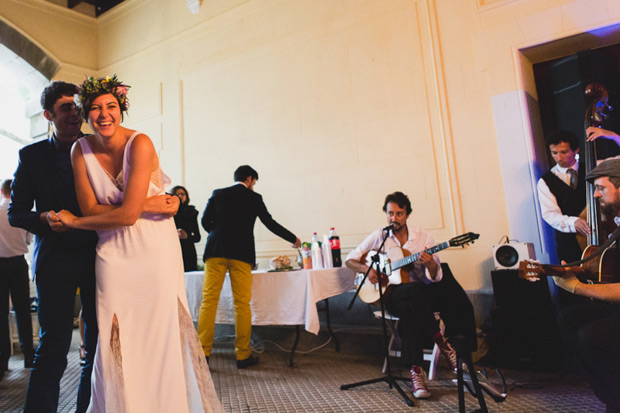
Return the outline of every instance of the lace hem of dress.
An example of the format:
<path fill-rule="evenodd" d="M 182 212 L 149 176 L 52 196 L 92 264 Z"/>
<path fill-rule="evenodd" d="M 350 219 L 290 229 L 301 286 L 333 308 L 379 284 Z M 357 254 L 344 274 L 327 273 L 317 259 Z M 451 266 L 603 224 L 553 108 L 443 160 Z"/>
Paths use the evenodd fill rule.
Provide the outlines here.
<path fill-rule="evenodd" d="M 222 412 L 224 411 L 218 398 L 209 372 L 209 368 L 198 338 L 191 316 L 183 305 L 180 299 L 178 299 L 179 328 L 182 348 L 183 362 L 186 367 L 190 367 L 189 371 L 186 371 L 186 376 L 192 375 L 195 377 L 188 377 L 188 380 L 195 379 L 200 393 L 203 408 L 205 412 Z M 189 400 L 190 406 L 193 402 Z M 190 407 L 190 411 L 195 410 Z"/>
<path fill-rule="evenodd" d="M 125 387 L 122 360 L 122 352 L 120 336 L 120 325 L 116 314 L 114 313 L 111 328 L 110 343 L 111 354 L 112 354 L 109 379 L 106 384 L 105 389 L 106 399 L 105 403 L 107 411 L 112 411 L 122 413 L 126 412 Z"/>

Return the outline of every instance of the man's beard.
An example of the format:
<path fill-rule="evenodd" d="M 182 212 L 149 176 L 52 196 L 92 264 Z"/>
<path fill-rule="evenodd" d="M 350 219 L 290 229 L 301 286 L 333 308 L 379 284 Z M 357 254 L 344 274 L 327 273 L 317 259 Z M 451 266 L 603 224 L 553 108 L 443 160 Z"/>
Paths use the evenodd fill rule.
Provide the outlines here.
<path fill-rule="evenodd" d="M 404 225 L 400 225 L 397 223 L 393 223 L 392 225 L 394 226 L 393 231 L 392 229 L 393 233 L 401 232 L 400 231 L 406 226 Z"/>
<path fill-rule="evenodd" d="M 612 218 L 617 216 L 620 211 L 620 205 L 619 205 L 615 203 L 611 203 L 613 204 L 608 204 L 600 205 L 601 207 L 601 212 L 605 215 Z"/>

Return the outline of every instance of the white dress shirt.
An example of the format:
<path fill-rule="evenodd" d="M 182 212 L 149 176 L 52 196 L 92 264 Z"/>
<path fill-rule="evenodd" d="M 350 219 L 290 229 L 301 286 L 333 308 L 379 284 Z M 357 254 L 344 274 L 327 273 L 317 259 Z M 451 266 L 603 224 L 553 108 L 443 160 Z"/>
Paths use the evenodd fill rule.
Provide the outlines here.
<path fill-rule="evenodd" d="M 8 258 L 25 255 L 28 251 L 28 246 L 31 242 L 34 235 L 20 228 L 12 227 L 9 223 L 7 213 L 10 200 L 4 196 L 0 196 L 0 258 Z"/>
<path fill-rule="evenodd" d="M 576 233 L 575 223 L 579 217 L 564 215 L 558 205 L 556 197 L 552 194 L 548 186 L 544 180 L 540 178 L 537 183 L 537 187 L 540 206 L 543 219 L 552 227 L 559 231 L 567 233 Z M 570 187 L 570 174 L 566 172 L 569 169 L 574 169 L 578 177 L 578 160 L 574 165 L 568 168 L 563 168 L 556 164 L 550 171 Z"/>
<path fill-rule="evenodd" d="M 421 229 L 407 225 L 408 233 L 408 239 L 402 246 L 391 230 L 384 247 L 385 251 L 389 251 L 391 248 L 398 247 L 405 249 L 414 254 L 429 248 L 433 247 L 437 244 L 431 234 Z M 372 250 L 378 251 L 383 239 L 382 235 L 383 231 L 379 229 L 370 234 L 361 244 L 347 255 L 345 261 L 352 259 L 359 261 L 363 255 Z M 433 254 L 432 256 L 438 267 L 435 279 L 432 279 L 429 270 L 418 261 L 414 262 L 414 268 L 410 273 L 411 281 L 424 282 L 439 282 L 442 278 L 442 270 L 440 265 L 440 261 L 437 255 Z"/>

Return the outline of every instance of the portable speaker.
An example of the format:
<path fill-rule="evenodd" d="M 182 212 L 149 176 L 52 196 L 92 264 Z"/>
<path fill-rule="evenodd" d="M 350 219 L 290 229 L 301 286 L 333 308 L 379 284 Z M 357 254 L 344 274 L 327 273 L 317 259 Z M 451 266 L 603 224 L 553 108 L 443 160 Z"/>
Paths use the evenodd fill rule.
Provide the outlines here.
<path fill-rule="evenodd" d="M 518 269 L 519 262 L 523 260 L 535 259 L 535 253 L 533 243 L 522 243 L 512 242 L 505 244 L 498 244 L 493 246 L 493 256 L 496 270 Z"/>

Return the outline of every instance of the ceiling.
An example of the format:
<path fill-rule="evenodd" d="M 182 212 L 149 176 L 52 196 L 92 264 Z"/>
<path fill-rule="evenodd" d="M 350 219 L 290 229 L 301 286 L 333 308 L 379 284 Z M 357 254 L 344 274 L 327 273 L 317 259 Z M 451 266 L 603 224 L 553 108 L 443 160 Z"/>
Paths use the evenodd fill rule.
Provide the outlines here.
<path fill-rule="evenodd" d="M 125 0 L 66 0 L 66 4 L 69 9 L 74 9 L 82 4 L 88 4 L 94 6 L 95 16 L 98 17 L 107 11 L 111 9 Z"/>

